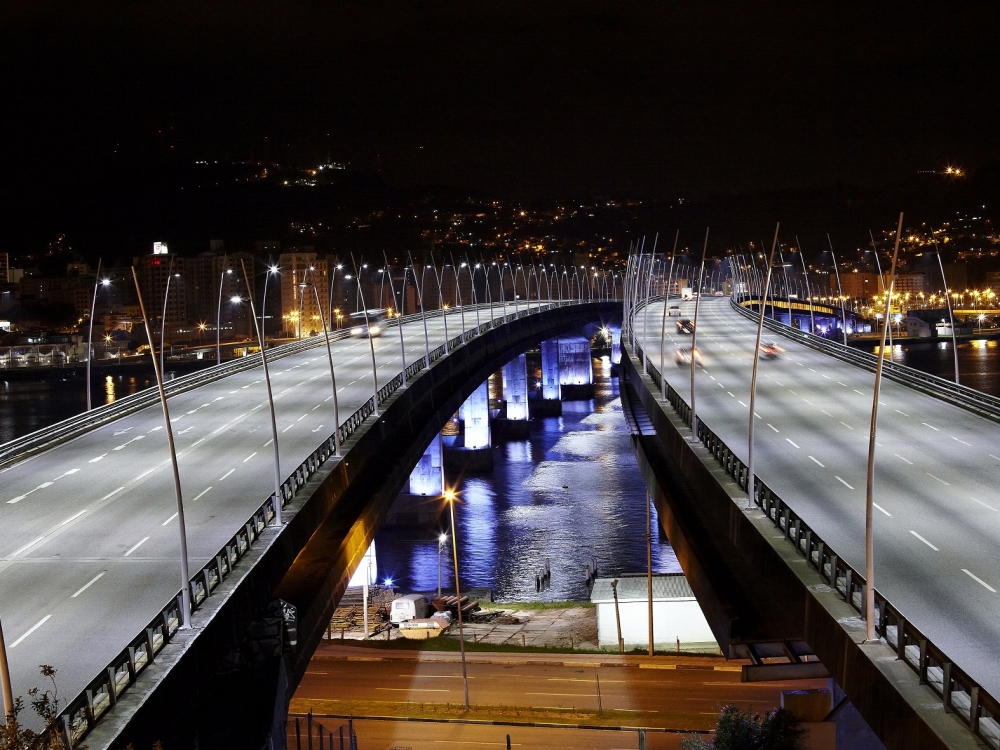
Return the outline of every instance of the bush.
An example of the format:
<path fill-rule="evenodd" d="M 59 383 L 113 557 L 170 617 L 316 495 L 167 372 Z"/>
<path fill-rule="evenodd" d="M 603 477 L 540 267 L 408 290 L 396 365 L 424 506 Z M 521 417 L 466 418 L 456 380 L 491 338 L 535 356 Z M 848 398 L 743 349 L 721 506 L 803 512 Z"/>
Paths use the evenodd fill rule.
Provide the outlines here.
<path fill-rule="evenodd" d="M 50 681 L 52 688 L 41 692 L 37 686 L 28 691 L 32 710 L 42 721 L 43 727 L 40 733 L 22 726 L 19 718 L 25 709 L 24 697 L 19 696 L 15 699 L 12 713 L 7 716 L 6 724 L 0 727 L 0 750 L 69 750 L 61 732 L 59 723 L 60 707 L 55 679 L 56 669 L 47 665 L 42 665 L 39 672 Z"/>
<path fill-rule="evenodd" d="M 800 750 L 802 732 L 793 716 L 783 709 L 756 715 L 749 707 L 745 712 L 733 703 L 722 708 L 713 741 L 706 742 L 699 737 L 685 738 L 680 745 L 685 750 Z"/>

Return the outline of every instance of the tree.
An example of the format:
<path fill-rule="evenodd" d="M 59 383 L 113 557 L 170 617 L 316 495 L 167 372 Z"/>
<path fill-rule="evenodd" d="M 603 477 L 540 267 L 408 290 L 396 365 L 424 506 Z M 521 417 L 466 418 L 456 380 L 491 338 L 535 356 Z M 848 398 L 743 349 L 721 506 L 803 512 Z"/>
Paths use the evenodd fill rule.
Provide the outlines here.
<path fill-rule="evenodd" d="M 684 750 L 799 750 L 802 733 L 794 716 L 781 708 L 762 714 L 754 713 L 749 707 L 745 712 L 734 704 L 728 704 L 722 708 L 714 737 L 709 743 L 698 737 L 687 738 L 682 741 L 681 745 Z"/>
<path fill-rule="evenodd" d="M 28 691 L 32 711 L 42 720 L 42 730 L 37 732 L 21 724 L 20 717 L 25 709 L 24 697 L 19 696 L 15 699 L 12 713 L 7 716 L 6 724 L 0 727 L 0 750 L 70 750 L 60 730 L 60 709 L 57 686 L 55 680 L 56 669 L 47 665 L 41 665 L 40 674 L 51 682 L 51 688 L 41 692 L 37 686 Z"/>

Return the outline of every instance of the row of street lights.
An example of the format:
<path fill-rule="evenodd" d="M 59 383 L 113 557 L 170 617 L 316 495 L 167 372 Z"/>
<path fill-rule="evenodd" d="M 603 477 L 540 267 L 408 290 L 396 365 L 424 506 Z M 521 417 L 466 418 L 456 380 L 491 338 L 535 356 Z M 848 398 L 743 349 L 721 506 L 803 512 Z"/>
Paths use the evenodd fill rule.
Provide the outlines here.
<path fill-rule="evenodd" d="M 875 456 L 879 397 L 884 358 L 880 355 L 877 360 L 869 439 L 867 468 L 865 546 L 866 577 L 864 613 L 866 625 L 866 641 L 877 641 L 874 599 L 875 583 L 873 525 Z M 780 226 L 778 222 L 762 283 L 758 285 L 758 314 L 749 404 L 748 431 L 748 508 L 753 506 L 757 490 L 754 456 L 754 432 L 756 389 L 763 323 L 767 296 L 770 292 Z M 630 253 L 628 278 L 632 279 L 631 291 L 623 301 L 623 315 L 635 351 L 634 311 L 641 305 L 648 309 L 651 296 L 648 276 L 655 272 L 651 257 L 643 264 L 643 250 L 640 244 L 638 257 Z M 881 351 L 885 351 L 896 271 L 896 263 L 901 235 L 903 216 L 901 212 L 897 228 L 896 239 L 885 302 L 886 306 L 881 335 Z M 695 303 L 695 314 L 691 362 L 691 417 L 692 441 L 698 441 L 695 405 L 695 357 L 694 353 L 698 305 L 701 295 L 701 274 L 699 274 L 698 293 Z M 664 331 L 661 327 L 661 399 L 666 400 L 662 354 Z M 646 332 L 644 324 L 642 337 L 644 372 L 647 367 Z M 641 279 L 645 274 L 645 290 L 643 294 Z M 783 268 L 787 265 L 781 260 L 779 251 L 779 265 Z M 708 233 L 706 229 L 705 247 L 707 247 Z M 669 304 L 665 295 L 664 308 Z M 737 287 L 745 282 L 740 280 Z"/>

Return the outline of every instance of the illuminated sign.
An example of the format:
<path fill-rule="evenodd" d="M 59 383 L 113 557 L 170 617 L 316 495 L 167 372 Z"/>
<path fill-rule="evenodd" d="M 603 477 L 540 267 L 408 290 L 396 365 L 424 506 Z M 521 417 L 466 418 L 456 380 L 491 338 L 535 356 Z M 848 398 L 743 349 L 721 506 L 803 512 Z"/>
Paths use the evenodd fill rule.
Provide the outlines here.
<path fill-rule="evenodd" d="M 168 247 L 166 243 L 160 242 L 153 242 L 153 255 L 163 255 L 168 254 Z"/>

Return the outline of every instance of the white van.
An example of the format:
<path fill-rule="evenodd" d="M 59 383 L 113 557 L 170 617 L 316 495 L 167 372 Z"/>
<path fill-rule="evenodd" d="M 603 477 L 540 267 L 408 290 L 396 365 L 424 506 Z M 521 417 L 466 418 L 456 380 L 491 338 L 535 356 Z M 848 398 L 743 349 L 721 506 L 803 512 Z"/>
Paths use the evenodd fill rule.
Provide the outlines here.
<path fill-rule="evenodd" d="M 418 594 L 410 594 L 394 600 L 393 599 L 390 616 L 390 621 L 393 625 L 397 625 L 408 620 L 426 618 L 428 615 L 429 605 L 426 597 Z"/>

